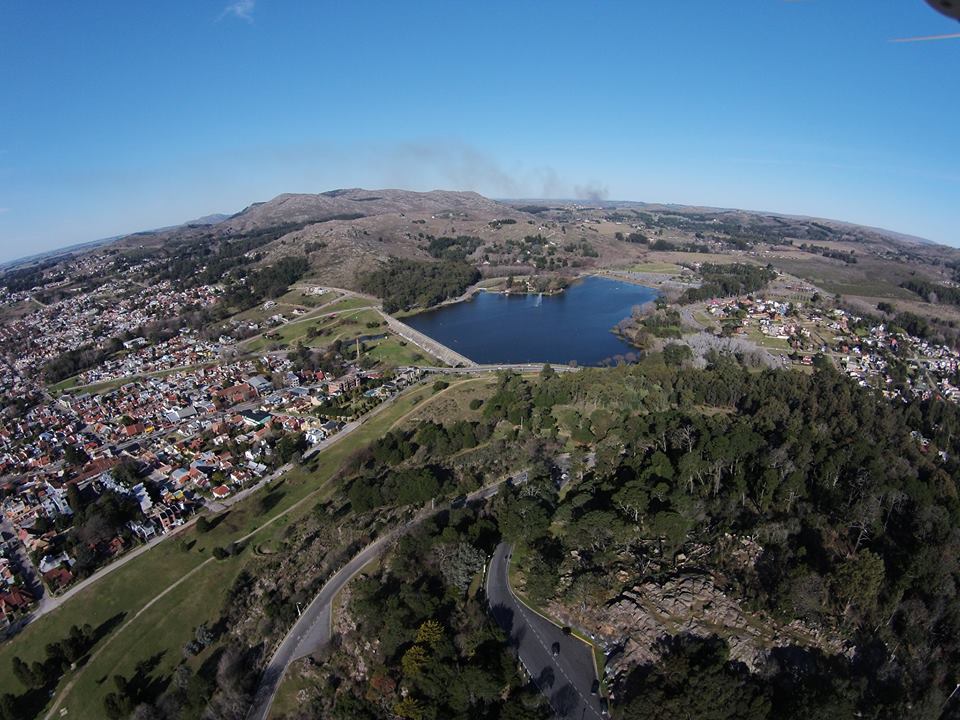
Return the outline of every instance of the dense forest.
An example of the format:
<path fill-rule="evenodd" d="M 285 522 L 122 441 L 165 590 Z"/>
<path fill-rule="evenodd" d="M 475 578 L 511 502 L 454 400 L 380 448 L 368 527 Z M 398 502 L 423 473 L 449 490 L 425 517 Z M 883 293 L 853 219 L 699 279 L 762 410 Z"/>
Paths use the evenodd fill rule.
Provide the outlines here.
<path fill-rule="evenodd" d="M 730 595 L 757 611 L 785 623 L 797 618 L 843 638 L 852 650 L 841 656 L 802 644 L 771 654 L 760 683 L 748 678 L 719 642 L 665 640 L 664 663 L 642 668 L 625 684 L 619 701 L 628 709 L 669 702 L 656 717 L 936 717 L 956 679 L 951 671 L 960 665 L 960 538 L 957 488 L 960 418 L 957 407 L 938 402 L 893 405 L 857 388 L 829 367 L 807 376 L 791 372 L 748 373 L 732 359 L 715 357 L 707 371 L 675 370 L 647 361 L 639 366 L 546 377 L 537 385 L 507 377 L 485 408 L 494 417 L 553 433 L 558 405 L 580 410 L 567 420 L 573 440 L 596 450 L 596 467 L 561 497 L 551 482 L 534 491 L 507 493 L 500 497 L 499 526 L 503 535 L 529 547 L 527 591 L 536 601 L 602 607 L 642 580 L 661 582 L 681 572 L 680 558 L 697 547 L 713 550 L 702 562 Z M 755 563 L 743 564 L 722 551 L 727 535 L 755 538 L 762 549 Z M 912 435 L 918 432 L 933 442 L 924 449 Z M 650 680 L 668 674 L 673 687 Z M 716 707 L 715 714 L 694 712 L 695 708 Z"/>
<path fill-rule="evenodd" d="M 430 237 L 427 247 L 427 251 L 433 258 L 452 261 L 464 261 L 482 245 L 482 240 L 476 237 L 460 235 L 456 238 L 446 237 Z"/>
<path fill-rule="evenodd" d="M 701 287 L 688 289 L 680 296 L 679 303 L 690 303 L 722 297 L 727 297 L 756 292 L 764 287 L 776 277 L 776 272 L 769 267 L 765 268 L 746 264 L 714 264 L 704 263 L 699 271 L 703 279 Z"/>
<path fill-rule="evenodd" d="M 420 307 L 426 308 L 462 294 L 468 287 L 479 280 L 480 275 L 476 268 L 464 262 L 451 261 L 427 262 L 391 258 L 385 266 L 371 272 L 361 274 L 358 278 L 360 289 L 381 298 L 385 312 L 393 312 Z"/>
<path fill-rule="evenodd" d="M 276 298 L 286 293 L 290 285 L 299 280 L 309 270 L 309 263 L 304 256 L 285 256 L 270 265 L 251 272 L 246 277 L 244 282 L 229 285 L 223 297 L 223 302 L 237 309 L 248 309 L 269 298 Z"/>

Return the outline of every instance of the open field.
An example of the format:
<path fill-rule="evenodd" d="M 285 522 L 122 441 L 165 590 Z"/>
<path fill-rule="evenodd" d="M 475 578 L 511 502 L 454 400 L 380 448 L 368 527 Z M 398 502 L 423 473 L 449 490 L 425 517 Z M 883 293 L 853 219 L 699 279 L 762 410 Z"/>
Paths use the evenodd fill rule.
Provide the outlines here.
<path fill-rule="evenodd" d="M 341 312 L 348 310 L 364 307 L 370 307 L 377 304 L 375 300 L 367 298 L 357 297 L 349 297 L 324 306 L 325 312 Z"/>
<path fill-rule="evenodd" d="M 463 419 L 471 421 L 479 420 L 483 412 L 482 406 L 474 411 L 469 408 L 470 402 L 475 399 L 483 400 L 489 396 L 497 381 L 495 377 L 482 377 L 466 381 L 452 381 L 449 389 L 404 418 L 398 427 L 412 427 L 418 423 L 426 421 L 441 423 L 448 423 Z"/>
<path fill-rule="evenodd" d="M 390 427 L 434 393 L 430 385 L 411 390 L 349 436 L 311 460 L 307 467 L 294 469 L 273 485 L 231 508 L 210 531 L 202 535 L 194 527 L 146 552 L 143 556 L 107 576 L 0 647 L 0 685 L 18 694 L 25 690 L 11 671 L 13 657 L 19 655 L 28 663 L 41 658 L 46 644 L 64 638 L 72 624 L 91 623 L 95 628 L 112 620 L 115 627 L 95 646 L 88 664 L 65 676 L 64 681 L 74 683 L 62 702 L 71 717 L 98 717 L 102 715 L 102 698 L 111 688 L 97 681 L 118 673 L 130 676 L 139 662 L 153 658 L 157 664 L 153 674 L 160 678 L 179 662 L 181 646 L 192 637 L 193 627 L 217 614 L 232 580 L 255 545 L 275 542 L 286 526 L 310 511 L 317 501 L 336 489 L 328 482 L 352 452 L 381 436 Z M 222 561 L 209 561 L 214 547 L 225 546 L 248 535 L 243 553 Z M 153 598 L 192 571 L 190 578 L 133 619 Z M 270 501 L 263 501 L 272 492 Z"/>
<path fill-rule="evenodd" d="M 635 264 L 628 269 L 633 272 L 673 275 L 681 273 L 684 269 L 680 266 L 672 263 L 662 262 L 647 262 Z"/>
<path fill-rule="evenodd" d="M 297 289 L 292 289 L 284 295 L 276 299 L 279 304 L 297 305 L 309 308 L 315 308 L 335 301 L 343 295 L 335 291 L 328 291 L 322 295 L 309 294 L 303 290 Z"/>
<path fill-rule="evenodd" d="M 842 295 L 865 296 L 887 298 L 910 299 L 916 296 L 898 286 L 912 276 L 910 265 L 900 264 L 862 256 L 857 264 L 849 265 L 842 262 L 804 253 L 792 253 L 781 256 L 771 254 L 770 262 L 777 268 L 813 283 L 827 292 Z"/>
<path fill-rule="evenodd" d="M 365 344 L 367 349 L 366 354 L 380 363 L 395 367 L 409 365 L 438 365 L 439 361 L 426 354 L 418 347 L 392 334 L 388 337 L 377 341 L 371 341 Z"/>
<path fill-rule="evenodd" d="M 264 333 L 240 344 L 244 349 L 251 352 L 257 352 L 269 346 L 276 345 L 283 347 L 289 347 L 300 341 L 311 347 L 321 347 L 329 344 L 338 339 L 351 339 L 361 335 L 377 333 L 377 329 L 366 328 L 367 322 L 380 322 L 381 318 L 374 312 L 359 306 L 336 313 L 336 318 L 325 313 L 315 318 L 301 318 L 280 326 L 265 329 Z M 308 337 L 312 329 L 321 333 L 338 329 L 344 329 L 327 334 L 320 334 L 314 337 Z M 355 331 L 359 326 L 363 331 Z M 266 335 L 275 336 L 267 339 Z"/>

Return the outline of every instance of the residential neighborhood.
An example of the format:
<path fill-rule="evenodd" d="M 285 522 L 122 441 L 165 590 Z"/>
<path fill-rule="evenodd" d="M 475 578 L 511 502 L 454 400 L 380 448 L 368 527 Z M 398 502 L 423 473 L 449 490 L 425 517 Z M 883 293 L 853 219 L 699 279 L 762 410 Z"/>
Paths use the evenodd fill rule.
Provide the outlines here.
<path fill-rule="evenodd" d="M 887 397 L 900 399 L 937 397 L 960 404 L 960 353 L 948 346 L 935 344 L 884 323 L 876 323 L 841 308 L 827 309 L 810 302 L 741 297 L 710 301 L 706 307 L 707 317 L 718 322 L 721 334 L 752 339 L 772 353 L 779 352 L 801 366 L 812 366 L 817 357 L 828 357 L 861 387 L 879 390 Z"/>
<path fill-rule="evenodd" d="M 0 363 L 0 388 L 9 396 L 34 397 L 21 412 L 0 420 L 0 501 L 5 533 L 0 548 L 0 632 L 15 630 L 45 593 L 57 594 L 135 547 L 177 530 L 206 505 L 219 508 L 240 490 L 270 478 L 296 452 L 303 452 L 336 434 L 349 421 L 420 378 L 421 371 L 364 369 L 343 361 L 335 364 L 337 375 L 300 366 L 283 353 L 239 357 L 232 334 L 208 340 L 181 320 L 193 308 L 215 303 L 221 288 L 204 285 L 181 290 L 168 280 L 147 286 L 123 285 L 110 281 L 90 293 L 80 292 L 39 308 L 0 328 L 0 344 L 21 349 Z M 59 387 L 49 385 L 44 375 L 53 361 L 85 347 L 97 350 L 97 338 L 120 338 L 119 344 Z M 3 307 L 40 303 L 33 296 L 58 290 L 54 280 L 29 292 L 5 293 L 0 302 Z M 239 335 L 259 331 L 260 322 L 231 321 Z M 103 270 L 102 264 L 78 262 L 77 271 L 92 274 Z M 265 328 L 284 320 L 264 320 Z"/>

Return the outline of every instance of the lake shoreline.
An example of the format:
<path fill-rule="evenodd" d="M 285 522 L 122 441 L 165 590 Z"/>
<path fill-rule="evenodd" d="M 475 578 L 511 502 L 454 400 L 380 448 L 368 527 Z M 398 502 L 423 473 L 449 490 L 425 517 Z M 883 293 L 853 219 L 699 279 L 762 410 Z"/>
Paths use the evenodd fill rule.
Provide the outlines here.
<path fill-rule="evenodd" d="M 613 358 L 637 352 L 636 348 L 615 332 L 617 323 L 631 316 L 633 308 L 653 301 L 661 294 L 656 288 L 587 273 L 576 278 L 566 287 L 543 291 L 507 291 L 495 288 L 474 288 L 465 296 L 470 302 L 447 303 L 408 317 L 404 320 L 418 331 L 481 364 L 550 362 L 556 364 L 574 363 L 585 366 L 599 366 Z"/>

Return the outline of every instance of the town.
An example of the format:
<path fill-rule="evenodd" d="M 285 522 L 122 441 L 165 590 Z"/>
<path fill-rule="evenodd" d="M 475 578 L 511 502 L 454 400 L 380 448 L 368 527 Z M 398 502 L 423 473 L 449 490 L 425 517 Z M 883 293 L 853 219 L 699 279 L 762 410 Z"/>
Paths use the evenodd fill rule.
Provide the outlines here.
<path fill-rule="evenodd" d="M 721 335 L 751 339 L 760 347 L 802 366 L 813 366 L 818 358 L 827 358 L 863 388 L 874 388 L 888 398 L 906 401 L 913 398 L 928 399 L 935 397 L 960 404 L 960 353 L 955 349 L 917 337 L 883 322 L 872 322 L 843 308 L 826 308 L 817 303 L 746 297 L 711 300 L 706 306 L 706 317 L 716 322 Z"/>
<path fill-rule="evenodd" d="M 193 519 L 204 506 L 216 512 L 282 473 L 291 461 L 318 449 L 342 429 L 423 376 L 421 369 L 393 366 L 362 367 L 339 355 L 333 373 L 299 366 L 283 352 L 240 357 L 233 336 L 204 340 L 195 329 L 180 325 L 179 320 L 191 307 L 215 302 L 222 289 L 214 285 L 178 290 L 168 281 L 132 288 L 112 280 L 89 293 L 77 292 L 46 305 L 36 296 L 53 292 L 64 282 L 52 281 L 26 292 L 4 294 L 2 307 L 37 305 L 31 312 L 0 329 L 0 345 L 18 348 L 14 361 L 0 364 L 0 386 L 6 395 L 37 399 L 0 426 L 0 494 L 3 516 L 0 549 L 0 632 L 14 632 L 50 597 L 55 597 L 131 550 L 165 537 Z M 76 372 L 66 382 L 48 383 L 51 363 L 89 342 L 96 351 L 104 344 L 109 347 L 95 363 Z M 174 320 L 173 331 L 148 338 L 143 330 Z M 247 325 L 254 331 L 283 324 L 281 318 Z M 87 273 L 105 269 L 101 266 L 83 268 Z M 98 345 L 92 338 L 112 339 Z"/>

